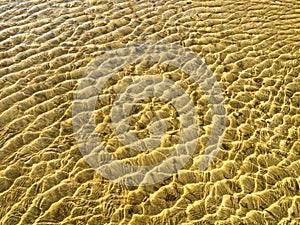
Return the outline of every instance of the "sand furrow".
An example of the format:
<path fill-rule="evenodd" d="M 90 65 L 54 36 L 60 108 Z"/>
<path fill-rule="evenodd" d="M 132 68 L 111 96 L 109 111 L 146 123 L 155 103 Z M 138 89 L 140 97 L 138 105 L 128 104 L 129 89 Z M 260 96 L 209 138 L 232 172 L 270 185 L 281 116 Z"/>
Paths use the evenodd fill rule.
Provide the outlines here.
<path fill-rule="evenodd" d="M 300 126 L 300 47 L 300 3 L 296 0 L 274 1 L 211 1 L 184 1 L 180 0 L 162 1 L 69 1 L 58 0 L 54 1 L 9 1 L 0 3 L 0 210 L 0 225 L 55 224 L 209 224 L 299 224 Z M 164 181 L 147 186 L 131 187 L 114 183 L 100 175 L 89 165 L 80 152 L 81 143 L 77 143 L 72 122 L 77 118 L 71 113 L 76 101 L 88 105 L 95 98 L 89 85 L 83 91 L 87 97 L 74 101 L 74 94 L 81 80 L 88 72 L 109 62 L 110 58 L 98 61 L 107 51 L 140 41 L 145 42 L 150 40 L 160 40 L 188 48 L 200 57 L 212 71 L 220 85 L 226 108 L 226 127 L 223 140 L 214 159 L 205 171 L 197 170 L 212 131 L 211 111 L 200 87 L 180 69 L 154 62 L 138 61 L 124 67 L 99 90 L 95 113 L 96 124 L 95 129 L 110 153 L 121 162 L 137 166 L 157 163 L 168 157 L 160 175 L 167 174 L 167 170 L 180 163 L 183 157 L 177 157 L 171 154 L 178 144 L 180 124 L 175 108 L 158 99 L 141 101 L 128 117 L 132 132 L 142 138 L 148 138 L 151 132 L 150 120 L 159 114 L 166 125 L 166 136 L 157 149 L 139 152 L 126 146 L 116 134 L 111 123 L 113 102 L 117 100 L 118 92 L 138 79 L 155 73 L 173 80 L 183 88 L 196 106 L 198 118 L 201 127 L 197 148 L 191 160 L 176 174 Z M 89 155 L 91 160 L 106 160 L 95 154 Z M 171 57 L 173 53 L 165 51 L 160 58 Z M 125 180 L 133 174 L 128 173 L 120 178 Z M 113 63 L 118 66 L 118 60 L 124 60 L 121 56 Z M 127 169 L 120 166 L 120 174 Z M 150 171 L 145 177 L 152 179 Z M 130 144 L 140 143 L 134 139 Z M 103 71 L 94 71 L 96 76 Z M 192 139 L 184 144 L 191 145 Z"/>

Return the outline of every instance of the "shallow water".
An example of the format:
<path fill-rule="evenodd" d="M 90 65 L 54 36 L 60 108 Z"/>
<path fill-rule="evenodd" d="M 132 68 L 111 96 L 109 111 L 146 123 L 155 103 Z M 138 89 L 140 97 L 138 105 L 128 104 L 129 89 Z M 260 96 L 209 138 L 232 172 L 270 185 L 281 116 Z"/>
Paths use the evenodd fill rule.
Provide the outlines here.
<path fill-rule="evenodd" d="M 299 196 L 300 154 L 300 3 L 296 0 L 274 1 L 116 1 L 36 1 L 0 2 L 0 224 L 10 225 L 23 224 L 174 224 L 300 224 L 300 200 Z M 93 167 L 106 158 L 98 155 L 99 145 L 95 147 L 94 155 L 89 152 L 84 158 L 82 146 L 74 129 L 74 106 L 80 96 L 84 96 L 81 106 L 94 112 L 95 131 L 113 157 L 131 166 L 144 166 L 165 162 L 160 175 L 152 176 L 145 174 L 146 179 L 154 181 L 174 169 L 177 173 L 165 180 L 135 187 L 109 180 L 111 174 L 122 174 L 122 179 L 131 174 L 122 167 L 110 167 L 106 175 L 96 172 Z M 181 143 L 181 127 L 194 127 L 179 116 L 177 108 L 164 99 L 147 97 L 146 93 L 162 93 L 166 88 L 165 80 L 171 80 L 181 87 L 190 99 L 188 110 L 192 115 L 195 110 L 199 127 L 197 137 L 187 135 L 184 143 L 197 143 L 191 158 L 169 157 Z M 144 147 L 131 135 L 120 138 L 117 131 L 123 132 L 122 128 L 112 124 L 119 118 L 111 112 L 119 93 L 130 91 L 128 86 L 150 75 L 163 77 L 153 90 L 144 87 L 137 93 L 145 97 L 134 105 L 128 116 L 128 126 L 136 138 L 149 140 Z M 161 41 L 172 44 L 176 51 L 170 52 L 170 46 L 157 50 L 158 44 L 151 45 L 153 52 L 143 59 L 122 67 L 105 83 L 96 79 L 98 89 L 88 87 L 79 95 L 83 77 L 106 74 L 105 64 L 114 67 L 120 62 L 104 55 L 120 47 L 120 57 L 133 52 L 143 52 L 143 43 Z M 226 105 L 226 118 L 224 136 L 207 168 L 199 171 L 199 163 L 207 160 L 204 156 L 213 132 L 212 110 L 205 92 L 205 83 L 218 83 L 222 96 L 213 92 L 215 106 Z M 209 67 L 203 70 L 206 74 L 200 84 L 183 69 L 186 62 L 177 67 L 164 60 L 170 57 L 185 57 L 184 47 L 199 58 Z M 179 104 L 185 101 L 181 94 L 174 98 Z M 178 172 L 175 167 L 180 165 L 182 159 L 184 163 Z M 208 69 L 212 72 L 214 80 L 208 76 Z M 134 179 L 145 179 L 138 173 Z M 140 84 L 133 87 L 132 91 L 141 88 Z M 90 108 L 94 98 L 95 108 Z M 129 45 L 135 47 L 123 49 Z"/>

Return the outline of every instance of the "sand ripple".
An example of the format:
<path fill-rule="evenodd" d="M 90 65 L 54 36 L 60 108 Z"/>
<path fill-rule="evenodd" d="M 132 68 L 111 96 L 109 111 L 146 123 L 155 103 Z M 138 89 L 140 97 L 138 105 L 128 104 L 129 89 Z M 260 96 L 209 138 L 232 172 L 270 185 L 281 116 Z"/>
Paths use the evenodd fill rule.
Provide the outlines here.
<path fill-rule="evenodd" d="M 300 4 L 297 0 L 271 1 L 123 1 L 116 2 L 91 0 L 83 1 L 0 1 L 0 225 L 57 224 L 197 224 L 300 224 L 300 178 L 300 44 Z M 185 87 L 198 104 L 203 129 L 194 161 L 165 182 L 149 186 L 131 188 L 113 183 L 97 174 L 85 161 L 79 151 L 73 134 L 72 115 L 73 94 L 79 79 L 86 74 L 86 70 L 104 51 L 138 41 L 159 39 L 187 47 L 204 59 L 217 78 L 224 94 L 228 119 L 222 145 L 215 160 L 205 172 L 198 171 L 195 166 L 207 142 L 211 122 L 207 104 L 200 91 L 190 83 Z M 115 156 L 120 159 L 128 157 L 126 149 L 116 148 L 116 142 L 103 127 L 111 99 L 103 99 L 98 105 L 97 118 L 99 122 L 99 131 L 108 138 Z M 178 127 L 177 121 L 172 117 L 174 109 L 159 101 L 156 111 L 163 115 L 174 132 Z M 159 154 L 167 154 L 175 140 L 169 140 Z M 159 72 L 176 78 L 176 74 L 161 66 Z M 135 69 L 127 68 L 119 79 L 124 79 Z M 142 117 L 137 116 L 132 118 L 133 128 L 138 121 L 143 121 Z M 142 104 L 140 112 L 147 111 L 149 101 Z M 146 135 L 140 128 L 140 136 Z M 129 157 L 137 157 L 133 151 Z"/>

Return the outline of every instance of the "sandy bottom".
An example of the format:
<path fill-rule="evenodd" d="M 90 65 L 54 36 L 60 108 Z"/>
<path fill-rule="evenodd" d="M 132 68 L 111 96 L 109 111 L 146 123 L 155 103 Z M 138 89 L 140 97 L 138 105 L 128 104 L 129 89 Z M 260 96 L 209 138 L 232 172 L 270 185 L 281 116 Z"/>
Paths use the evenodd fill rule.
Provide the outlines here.
<path fill-rule="evenodd" d="M 0 224 L 6 225 L 57 224 L 80 224 L 84 225 L 117 224 L 147 225 L 154 224 L 300 224 L 300 39 L 300 2 L 296 0 L 274 1 L 177 1 L 95 1 L 37 1 L 0 1 Z M 115 183 L 96 172 L 86 161 L 79 150 L 73 130 L 72 108 L 74 104 L 74 96 L 79 79 L 86 75 L 88 69 L 104 52 L 126 44 L 150 40 L 163 40 L 189 49 L 203 59 L 215 76 L 223 93 L 227 116 L 225 134 L 215 159 L 205 171 L 198 171 L 197 166 L 209 139 L 212 121 L 208 104 L 200 89 L 185 74 L 166 66 L 133 64 L 118 73 L 117 79 L 112 79 L 104 85 L 96 105 L 95 118 L 98 134 L 107 145 L 108 150 L 114 157 L 131 165 L 141 166 L 159 162 L 169 155 L 178 143 L 180 124 L 175 107 L 160 99 L 144 99 L 129 117 L 131 130 L 141 139 L 149 137 L 148 123 L 158 114 L 166 123 L 166 137 L 156 150 L 139 153 L 121 144 L 110 127 L 111 108 L 114 97 L 123 84 L 130 83 L 134 76 L 145 76 L 150 73 L 159 74 L 175 81 L 183 87 L 196 105 L 201 128 L 194 157 L 178 172 L 165 181 L 151 185 L 132 187 Z"/>

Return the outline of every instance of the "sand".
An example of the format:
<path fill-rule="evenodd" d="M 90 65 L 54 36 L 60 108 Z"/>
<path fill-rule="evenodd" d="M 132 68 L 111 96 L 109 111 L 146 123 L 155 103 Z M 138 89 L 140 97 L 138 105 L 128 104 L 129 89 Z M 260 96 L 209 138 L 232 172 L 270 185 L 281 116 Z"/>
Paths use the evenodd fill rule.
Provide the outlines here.
<path fill-rule="evenodd" d="M 59 1 L 33 1 L 0 1 L 0 224 L 6 225 L 103 224 L 185 224 L 300 224 L 300 76 L 300 3 L 296 0 L 274 1 L 172 1 Z M 201 127 L 197 148 L 192 159 L 183 168 L 166 180 L 152 185 L 134 187 L 116 183 L 102 176 L 91 167 L 80 152 L 74 135 L 72 107 L 78 82 L 104 52 L 130 43 L 161 40 L 189 49 L 204 61 L 217 80 L 222 92 L 226 109 L 226 127 L 223 139 L 216 156 L 205 171 L 198 170 L 197 165 L 208 142 L 212 122 L 207 101 L 195 83 L 189 81 L 187 75 L 162 65 L 141 65 L 129 66 L 119 73 L 117 79 L 106 84 L 100 96 L 110 93 L 116 94 L 132 75 L 145 76 L 151 72 L 178 81 L 195 102 Z M 143 165 L 159 162 L 169 155 L 178 143 L 178 130 L 181 124 L 176 115 L 176 109 L 166 102 L 156 99 L 145 99 L 130 117 L 130 126 L 140 138 L 150 137 L 146 124 L 156 115 L 160 115 L 166 122 L 168 135 L 158 149 L 138 154 L 120 143 L 109 126 L 110 109 L 114 98 L 109 97 L 98 100 L 95 118 L 99 135 L 108 145 L 109 151 L 118 159 L 130 164 Z"/>

